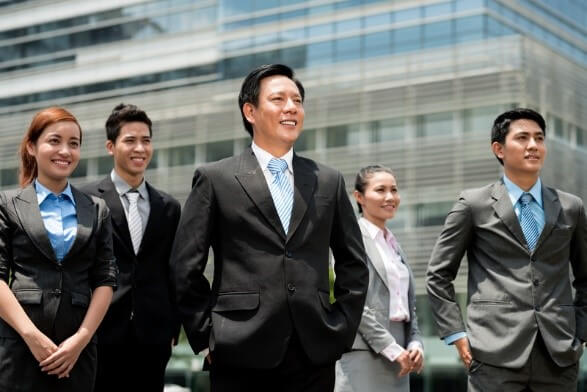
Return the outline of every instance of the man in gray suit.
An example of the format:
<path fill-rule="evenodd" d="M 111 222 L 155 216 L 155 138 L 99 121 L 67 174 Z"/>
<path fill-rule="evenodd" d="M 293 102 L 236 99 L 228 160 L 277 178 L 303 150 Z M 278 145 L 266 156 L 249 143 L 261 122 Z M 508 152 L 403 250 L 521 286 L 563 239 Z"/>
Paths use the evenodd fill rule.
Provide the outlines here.
<path fill-rule="evenodd" d="M 577 387 L 578 364 L 587 335 L 587 222 L 582 201 L 579 197 L 542 185 L 539 175 L 546 155 L 544 118 L 531 109 L 514 109 L 498 116 L 492 128 L 492 151 L 504 168 L 504 176 L 498 182 L 480 188 L 463 191 L 448 217 L 432 253 L 427 274 L 427 288 L 440 335 L 447 344 L 454 343 L 469 374 L 468 391 L 574 391 Z M 466 328 L 457 303 L 453 283 L 466 251 L 469 266 Z M 572 284 L 576 291 L 573 299 L 569 266 L 574 276 Z"/>

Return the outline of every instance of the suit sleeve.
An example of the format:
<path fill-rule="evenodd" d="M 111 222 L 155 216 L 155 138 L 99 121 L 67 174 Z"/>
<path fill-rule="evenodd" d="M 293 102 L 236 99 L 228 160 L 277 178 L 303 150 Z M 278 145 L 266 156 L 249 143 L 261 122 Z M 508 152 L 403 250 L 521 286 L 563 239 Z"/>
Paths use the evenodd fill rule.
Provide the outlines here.
<path fill-rule="evenodd" d="M 585 212 L 585 208 L 581 202 L 579 209 L 578 222 L 573 235 L 571 245 L 571 264 L 574 278 L 573 285 L 576 291 L 574 305 L 575 305 L 576 331 L 577 337 L 583 342 L 587 341 L 587 218 Z"/>
<path fill-rule="evenodd" d="M 463 257 L 471 240 L 473 226 L 471 208 L 462 195 L 447 216 L 444 227 L 435 245 L 428 265 L 426 281 L 428 295 L 441 339 L 454 333 L 466 331 L 460 308 L 457 304 L 453 282 L 457 275 Z"/>
<path fill-rule="evenodd" d="M 117 285 L 118 268 L 116 263 L 113 249 L 112 230 L 110 211 L 103 200 L 98 199 L 98 223 L 96 227 L 96 250 L 97 250 L 94 262 L 91 271 L 91 287 L 94 289 L 100 286 L 111 286 L 114 290 Z"/>
<path fill-rule="evenodd" d="M 178 343 L 181 328 L 181 324 L 179 318 L 179 313 L 177 307 L 175 296 L 171 288 L 172 284 L 169 287 L 169 297 L 171 301 L 173 318 L 174 318 L 173 333 L 173 338 L 176 344 Z M 171 225 L 168 229 L 173 237 L 174 240 L 177 229 L 181 213 L 181 208 L 178 202 L 174 199 L 172 199 L 169 206 L 171 218 Z"/>
<path fill-rule="evenodd" d="M 178 312 L 190 344 L 193 350 L 197 353 L 208 347 L 211 326 L 210 313 L 210 306 L 211 290 L 209 282 L 203 274 L 207 263 L 213 225 L 214 196 L 211 181 L 201 167 L 195 173 L 192 184 L 192 189 L 185 204 L 179 223 L 170 258 L 172 290 L 175 296 Z"/>
<path fill-rule="evenodd" d="M 1 279 L 8 283 L 9 277 L 10 266 L 12 258 L 11 252 L 12 248 L 11 239 L 11 231 L 9 227 L 7 214 L 5 209 L 6 203 L 4 194 L 0 192 L 0 279 Z"/>
<path fill-rule="evenodd" d="M 408 345 L 413 342 L 418 342 L 423 349 L 424 345 L 422 339 L 421 334 L 418 323 L 418 319 L 416 309 L 415 281 L 414 280 L 412 271 L 410 268 L 410 280 L 409 295 L 412 299 L 412 301 L 409 301 L 410 305 L 410 310 L 409 308 L 410 316 L 410 324 L 409 335 L 407 338 L 407 343 Z"/>
<path fill-rule="evenodd" d="M 335 261 L 334 267 L 335 271 L 334 294 L 336 301 L 334 306 L 340 310 L 345 317 L 348 326 L 345 338 L 347 349 L 351 348 L 361 317 L 367 291 L 369 275 L 366 263 L 366 256 L 359 227 L 353 210 L 346 192 L 343 176 L 338 174 L 337 194 L 334 218 L 330 240 L 330 245 Z"/>

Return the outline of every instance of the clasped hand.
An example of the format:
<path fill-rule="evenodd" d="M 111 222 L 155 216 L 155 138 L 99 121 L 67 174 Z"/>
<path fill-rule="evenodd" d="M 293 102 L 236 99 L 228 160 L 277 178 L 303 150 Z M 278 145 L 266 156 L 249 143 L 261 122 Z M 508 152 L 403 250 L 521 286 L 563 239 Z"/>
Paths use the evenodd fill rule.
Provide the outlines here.
<path fill-rule="evenodd" d="M 86 344 L 89 342 L 78 333 L 76 333 L 65 340 L 58 346 L 42 332 L 38 331 L 31 336 L 24 339 L 36 360 L 38 361 L 42 371 L 51 375 L 55 375 L 59 378 L 69 377 L 69 374 L 73 368 Z"/>
<path fill-rule="evenodd" d="M 423 357 L 421 352 L 417 349 L 404 350 L 396 359 L 396 361 L 400 366 L 400 371 L 398 375 L 401 377 L 406 375 L 411 372 L 415 372 L 420 373 L 423 367 Z"/>

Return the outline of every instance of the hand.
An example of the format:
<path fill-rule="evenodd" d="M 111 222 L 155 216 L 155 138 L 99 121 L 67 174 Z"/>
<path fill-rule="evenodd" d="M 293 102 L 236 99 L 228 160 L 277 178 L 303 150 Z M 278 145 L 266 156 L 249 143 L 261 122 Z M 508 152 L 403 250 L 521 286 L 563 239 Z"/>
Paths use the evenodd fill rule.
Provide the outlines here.
<path fill-rule="evenodd" d="M 413 363 L 410 357 L 409 352 L 404 350 L 395 360 L 400 366 L 400 370 L 398 374 L 399 377 L 402 377 L 408 374 L 412 371 Z"/>
<path fill-rule="evenodd" d="M 419 349 L 414 348 L 408 351 L 409 356 L 412 362 L 412 371 L 416 371 L 419 375 L 422 370 L 424 365 L 424 359 L 422 353 Z"/>
<path fill-rule="evenodd" d="M 469 342 L 467 337 L 463 337 L 455 341 L 454 344 L 458 351 L 460 358 L 464 365 L 467 371 L 471 365 L 472 359 L 472 355 L 470 349 Z"/>
<path fill-rule="evenodd" d="M 40 361 L 41 370 L 50 375 L 57 375 L 58 378 L 68 377 L 78 359 L 80 354 L 90 340 L 82 337 L 79 333 L 76 333 L 60 344 L 57 351 L 41 362 Z"/>
<path fill-rule="evenodd" d="M 210 353 L 208 353 L 205 358 L 209 365 L 210 364 L 212 363 L 212 359 Z"/>
<path fill-rule="evenodd" d="M 58 350 L 57 345 L 43 333 L 37 329 L 29 334 L 24 334 L 23 339 L 37 361 L 40 362 L 51 356 L 55 352 Z"/>

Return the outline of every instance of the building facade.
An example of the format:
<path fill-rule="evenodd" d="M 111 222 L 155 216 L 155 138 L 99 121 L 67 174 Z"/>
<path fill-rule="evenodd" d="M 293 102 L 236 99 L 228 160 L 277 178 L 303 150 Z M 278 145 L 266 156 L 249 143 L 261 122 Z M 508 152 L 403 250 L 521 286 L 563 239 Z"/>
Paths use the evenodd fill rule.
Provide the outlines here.
<path fill-rule="evenodd" d="M 490 130 L 493 119 L 502 111 L 519 105 L 534 108 L 546 116 L 549 154 L 543 175 L 544 182 L 587 199 L 587 40 L 587 4 L 582 0 L 115 0 L 82 2 L 70 0 L 0 1 L 0 188 L 17 186 L 17 147 L 35 111 L 51 105 L 64 105 L 79 118 L 84 132 L 82 158 L 73 182 L 93 181 L 109 172 L 112 162 L 105 150 L 104 122 L 112 108 L 119 102 L 133 103 L 145 109 L 154 121 L 155 154 L 147 175 L 150 182 L 184 201 L 189 192 L 194 167 L 238 153 L 249 143 L 236 102 L 242 78 L 256 65 L 279 62 L 292 66 L 307 89 L 305 130 L 296 146 L 297 152 L 337 168 L 343 173 L 350 193 L 359 167 L 378 162 L 394 169 L 402 196 L 402 205 L 391 226 L 407 252 L 416 277 L 422 327 L 437 355 L 428 356 L 429 369 L 420 386 L 427 390 L 443 382 L 435 370 L 458 369 L 455 353 L 438 343 L 424 294 L 424 274 L 430 252 L 446 215 L 461 189 L 494 182 L 502 172 L 490 149 Z M 459 293 L 466 291 L 466 261 L 456 284 Z"/>

